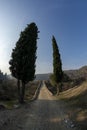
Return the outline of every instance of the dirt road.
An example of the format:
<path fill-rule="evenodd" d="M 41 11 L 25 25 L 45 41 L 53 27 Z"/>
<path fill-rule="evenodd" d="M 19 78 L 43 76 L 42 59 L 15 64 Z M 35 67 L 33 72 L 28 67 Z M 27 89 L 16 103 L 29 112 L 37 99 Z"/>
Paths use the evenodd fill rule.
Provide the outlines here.
<path fill-rule="evenodd" d="M 48 90 L 44 83 L 44 81 L 41 86 L 40 92 L 37 100 L 34 101 L 29 104 L 27 104 L 21 108 L 14 111 L 8 112 L 12 113 L 10 119 L 8 119 L 8 123 L 7 121 L 0 130 L 76 130 L 76 127 L 71 126 L 71 123 L 70 125 L 67 119 L 67 115 L 64 112 L 63 104 L 60 103 L 60 101 L 57 101 Z"/>

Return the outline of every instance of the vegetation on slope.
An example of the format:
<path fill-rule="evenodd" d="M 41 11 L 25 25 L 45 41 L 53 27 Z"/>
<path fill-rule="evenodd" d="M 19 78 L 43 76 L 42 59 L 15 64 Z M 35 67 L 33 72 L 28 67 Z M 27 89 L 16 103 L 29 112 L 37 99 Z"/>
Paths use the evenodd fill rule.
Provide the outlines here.
<path fill-rule="evenodd" d="M 87 120 L 87 81 L 83 82 L 80 86 L 75 86 L 75 87 L 61 93 L 60 94 L 58 97 L 58 100 L 60 100 L 64 101 L 64 103 L 67 109 L 67 114 L 68 112 L 69 118 L 70 118 L 74 121 L 77 126 L 80 126 L 78 127 L 82 130 L 87 130 L 87 122 L 86 124 Z"/>
<path fill-rule="evenodd" d="M 82 78 L 87 79 L 87 66 L 84 66 L 80 68 L 75 70 L 65 70 L 64 72 L 72 79 L 77 79 Z"/>
<path fill-rule="evenodd" d="M 18 93 L 17 89 L 16 80 L 8 80 L 6 81 L 2 81 L 4 82 L 0 83 L 0 106 L 4 105 L 5 107 L 9 108 L 13 108 L 14 105 L 18 103 L 18 99 L 17 96 L 18 98 Z M 41 81 L 35 81 L 28 83 L 26 86 L 25 97 L 25 101 L 30 101 L 33 97 L 40 82 Z"/>

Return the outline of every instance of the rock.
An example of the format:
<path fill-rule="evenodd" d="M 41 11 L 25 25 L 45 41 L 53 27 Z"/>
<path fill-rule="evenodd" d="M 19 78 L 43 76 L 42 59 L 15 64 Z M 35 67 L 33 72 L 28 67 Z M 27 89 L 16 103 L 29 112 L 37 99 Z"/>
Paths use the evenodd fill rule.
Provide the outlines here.
<path fill-rule="evenodd" d="M 75 127 L 75 125 L 73 124 L 71 124 L 71 128 Z"/>
<path fill-rule="evenodd" d="M 15 109 L 20 107 L 19 103 L 18 105 L 16 104 L 15 104 L 14 107 Z"/>
<path fill-rule="evenodd" d="M 75 126 L 75 124 L 71 121 L 68 119 L 64 119 L 64 121 L 69 127 L 74 128 Z"/>
<path fill-rule="evenodd" d="M 64 119 L 64 122 L 67 123 L 69 122 L 69 119 Z"/>

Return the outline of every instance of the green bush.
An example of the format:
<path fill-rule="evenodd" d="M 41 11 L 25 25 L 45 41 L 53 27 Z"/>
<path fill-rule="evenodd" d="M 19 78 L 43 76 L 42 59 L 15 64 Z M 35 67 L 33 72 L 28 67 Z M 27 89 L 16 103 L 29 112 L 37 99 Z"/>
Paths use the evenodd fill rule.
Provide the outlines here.
<path fill-rule="evenodd" d="M 52 86 L 56 86 L 56 81 L 55 83 L 54 75 L 52 73 L 50 76 L 50 82 Z"/>
<path fill-rule="evenodd" d="M 51 91 L 51 92 L 54 96 L 57 92 L 57 88 L 50 83 L 50 81 L 45 81 L 45 83 L 49 91 Z"/>

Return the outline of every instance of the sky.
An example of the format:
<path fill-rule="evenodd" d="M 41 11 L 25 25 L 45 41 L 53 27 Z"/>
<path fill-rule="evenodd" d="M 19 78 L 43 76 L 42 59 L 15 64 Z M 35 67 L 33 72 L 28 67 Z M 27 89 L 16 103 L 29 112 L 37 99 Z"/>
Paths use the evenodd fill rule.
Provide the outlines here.
<path fill-rule="evenodd" d="M 53 54 L 52 47 L 52 36 L 54 35 L 56 39 L 59 49 L 61 55 L 62 65 L 63 70 L 71 69 L 75 69 L 79 68 L 84 65 L 87 65 L 87 0 L 0 0 L 0 69 L 5 73 L 10 73 L 9 68 L 9 63 L 8 63 L 11 58 L 12 49 L 13 49 L 20 36 L 20 32 L 23 31 L 26 26 L 32 22 L 35 22 L 40 32 L 39 34 L 39 38 L 37 42 L 38 49 L 37 50 L 36 71 L 36 73 L 49 73 L 53 71 L 53 61 L 52 52 Z"/>

